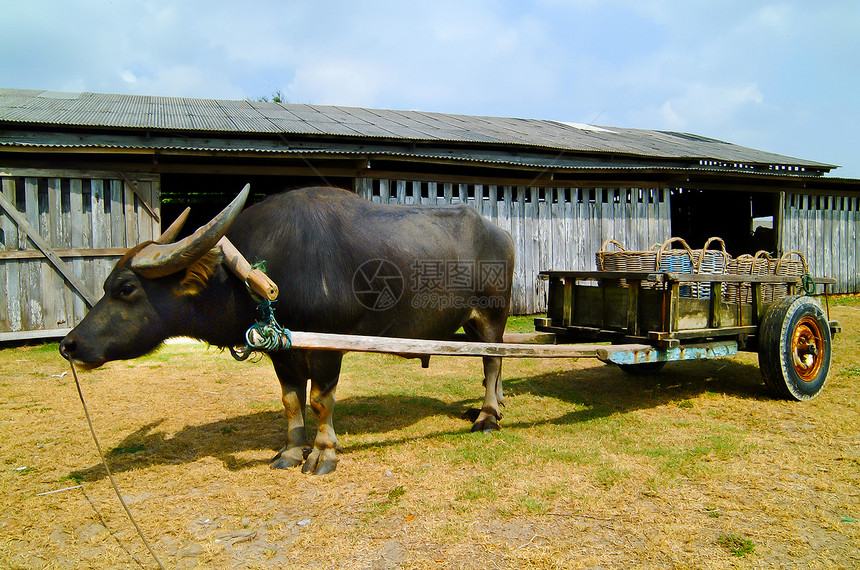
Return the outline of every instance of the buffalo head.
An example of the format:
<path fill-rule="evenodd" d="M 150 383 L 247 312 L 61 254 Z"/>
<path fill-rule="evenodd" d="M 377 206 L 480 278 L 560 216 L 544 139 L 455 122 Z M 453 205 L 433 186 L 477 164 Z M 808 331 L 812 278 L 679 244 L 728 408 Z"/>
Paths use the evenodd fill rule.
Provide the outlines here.
<path fill-rule="evenodd" d="M 111 360 L 135 358 L 151 351 L 168 337 L 187 333 L 188 328 L 180 325 L 185 320 L 192 326 L 200 311 L 195 309 L 193 298 L 204 289 L 218 265 L 220 252 L 213 249 L 220 238 L 224 235 L 241 211 L 249 193 L 247 184 L 240 194 L 210 222 L 182 240 L 171 244 L 187 215 L 187 211 L 156 241 L 143 243 L 128 251 L 117 263 L 104 283 L 104 295 L 81 321 L 60 343 L 60 354 L 88 368 L 97 367 Z"/>

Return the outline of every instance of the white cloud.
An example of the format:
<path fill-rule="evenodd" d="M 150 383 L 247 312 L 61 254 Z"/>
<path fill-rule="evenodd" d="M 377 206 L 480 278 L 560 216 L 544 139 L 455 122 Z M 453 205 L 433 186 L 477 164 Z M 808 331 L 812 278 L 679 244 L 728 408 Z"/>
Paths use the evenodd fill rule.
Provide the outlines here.
<path fill-rule="evenodd" d="M 385 73 L 365 61 L 353 61 L 345 59 L 337 61 L 315 62 L 311 65 L 299 67 L 292 81 L 287 86 L 285 95 L 289 102 L 337 105 L 344 105 L 372 107 L 378 101 L 380 93 L 389 89 L 388 80 Z"/>
<path fill-rule="evenodd" d="M 659 109 L 659 116 L 665 128 L 678 129 L 688 129 L 692 124 L 700 128 L 721 126 L 736 120 L 741 113 L 747 111 L 749 107 L 761 104 L 764 98 L 756 84 L 733 86 L 708 85 L 699 83 L 688 86 L 679 95 L 664 102 Z"/>

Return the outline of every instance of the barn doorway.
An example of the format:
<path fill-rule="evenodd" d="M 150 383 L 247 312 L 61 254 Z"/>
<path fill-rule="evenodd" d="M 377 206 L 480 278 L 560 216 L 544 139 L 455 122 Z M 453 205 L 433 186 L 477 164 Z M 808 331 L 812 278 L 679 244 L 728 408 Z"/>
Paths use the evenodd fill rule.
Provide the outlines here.
<path fill-rule="evenodd" d="M 166 228 L 187 206 L 191 208 L 188 220 L 180 236 L 183 237 L 202 225 L 207 223 L 231 201 L 247 183 L 251 185 L 251 195 L 248 200 L 247 205 L 260 201 L 267 196 L 289 190 L 314 185 L 329 185 L 352 189 L 353 178 L 327 178 L 323 181 L 320 177 L 304 176 L 181 174 L 161 174 L 161 198 L 162 228 Z"/>
<path fill-rule="evenodd" d="M 753 254 L 761 249 L 772 253 L 777 251 L 775 219 L 779 199 L 777 194 L 763 193 L 722 191 L 676 188 L 671 192 L 671 219 L 672 235 L 681 237 L 694 249 L 701 248 L 709 237 L 720 237 L 725 241 L 727 251 L 734 256 L 746 253 Z"/>

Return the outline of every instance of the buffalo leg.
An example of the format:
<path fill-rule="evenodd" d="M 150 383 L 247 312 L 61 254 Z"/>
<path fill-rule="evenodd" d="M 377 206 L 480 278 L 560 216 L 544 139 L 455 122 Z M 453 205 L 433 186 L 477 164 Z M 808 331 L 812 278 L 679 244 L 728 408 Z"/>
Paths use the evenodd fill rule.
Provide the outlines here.
<path fill-rule="evenodd" d="M 338 444 L 336 435 L 333 425 L 333 414 L 335 402 L 335 391 L 340 371 L 343 354 L 338 352 L 326 352 L 313 352 L 310 359 L 311 379 L 310 405 L 318 420 L 318 429 L 314 442 L 314 446 L 302 469 L 303 473 L 312 473 L 318 475 L 329 473 L 335 470 L 338 459 L 336 453 Z"/>
<path fill-rule="evenodd" d="M 504 401 L 501 373 L 502 361 L 501 357 L 483 357 L 484 382 L 485 394 L 483 404 L 472 427 L 473 432 L 477 431 L 490 432 L 499 430 L 499 422 L 502 416 L 501 411 Z M 502 342 L 506 318 L 502 314 L 501 321 L 490 318 L 486 315 L 478 315 L 465 324 L 464 330 L 469 338 L 474 341 L 491 342 Z"/>
<path fill-rule="evenodd" d="M 323 392 L 312 385 L 311 392 L 310 404 L 318 419 L 318 429 L 313 448 L 302 469 L 303 473 L 312 473 L 316 475 L 326 474 L 335 470 L 338 459 L 336 453 L 338 443 L 332 420 L 335 401 L 335 387 Z"/>
<path fill-rule="evenodd" d="M 304 413 L 307 390 L 307 382 L 309 374 L 304 359 L 294 358 L 298 353 L 272 355 L 272 361 L 282 389 L 282 399 L 287 420 L 287 440 L 285 445 L 272 460 L 270 468 L 283 469 L 301 465 L 310 449 L 308 442 L 304 419 Z"/>

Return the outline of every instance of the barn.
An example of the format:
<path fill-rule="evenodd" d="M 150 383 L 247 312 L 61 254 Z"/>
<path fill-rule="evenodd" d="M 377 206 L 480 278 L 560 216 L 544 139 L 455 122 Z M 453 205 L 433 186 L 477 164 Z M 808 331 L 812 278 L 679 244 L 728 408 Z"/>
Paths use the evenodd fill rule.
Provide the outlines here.
<path fill-rule="evenodd" d="M 513 311 L 521 315 L 545 311 L 546 287 L 537 278 L 540 270 L 594 269 L 594 254 L 610 238 L 630 249 L 645 249 L 672 236 L 682 237 L 693 247 L 701 247 L 710 236 L 721 236 L 731 254 L 800 251 L 808 260 L 811 273 L 837 278 L 836 293 L 858 293 L 860 181 L 829 176 L 835 165 L 779 155 L 689 133 L 599 126 L 555 121 L 317 105 L 11 89 L 0 89 L 0 304 L 0 341 L 60 337 L 79 321 L 98 296 L 107 273 L 126 248 L 153 237 L 186 206 L 192 206 L 191 227 L 207 220 L 249 182 L 255 199 L 286 189 L 314 184 L 340 185 L 372 201 L 407 204 L 467 203 L 512 234 L 516 247 Z"/>

